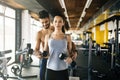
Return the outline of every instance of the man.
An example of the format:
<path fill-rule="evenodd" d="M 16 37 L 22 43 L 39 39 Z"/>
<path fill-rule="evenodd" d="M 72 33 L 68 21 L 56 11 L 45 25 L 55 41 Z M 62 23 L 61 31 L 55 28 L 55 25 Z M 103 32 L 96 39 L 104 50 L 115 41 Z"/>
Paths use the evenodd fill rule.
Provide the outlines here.
<path fill-rule="evenodd" d="M 44 40 L 46 35 L 52 32 L 53 32 L 50 25 L 50 18 L 48 12 L 44 10 L 43 10 L 39 12 L 39 17 L 40 19 L 39 20 L 41 23 L 43 27 L 44 28 L 37 33 L 37 37 L 35 49 L 35 55 L 40 59 L 42 59 L 42 62 L 40 66 L 40 80 L 45 80 L 45 72 L 46 68 L 47 58 L 44 57 L 44 59 L 41 54 L 42 54 L 44 45 Z"/>

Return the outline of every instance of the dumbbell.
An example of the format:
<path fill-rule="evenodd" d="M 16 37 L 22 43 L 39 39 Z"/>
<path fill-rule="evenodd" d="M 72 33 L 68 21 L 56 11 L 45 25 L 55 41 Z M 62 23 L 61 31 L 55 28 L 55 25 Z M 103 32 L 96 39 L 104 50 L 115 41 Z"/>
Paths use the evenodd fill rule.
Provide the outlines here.
<path fill-rule="evenodd" d="M 67 54 L 61 53 L 60 55 L 59 53 L 59 58 L 62 60 L 66 59 L 68 57 Z M 73 69 L 76 65 L 76 62 L 73 60 L 70 65 Z"/>
<path fill-rule="evenodd" d="M 47 51 L 43 51 L 43 53 L 41 54 L 43 57 L 47 57 L 48 53 Z"/>
<path fill-rule="evenodd" d="M 14 65 L 13 67 L 12 65 L 11 72 L 14 73 L 15 75 L 19 75 L 20 71 L 20 69 L 18 65 Z"/>

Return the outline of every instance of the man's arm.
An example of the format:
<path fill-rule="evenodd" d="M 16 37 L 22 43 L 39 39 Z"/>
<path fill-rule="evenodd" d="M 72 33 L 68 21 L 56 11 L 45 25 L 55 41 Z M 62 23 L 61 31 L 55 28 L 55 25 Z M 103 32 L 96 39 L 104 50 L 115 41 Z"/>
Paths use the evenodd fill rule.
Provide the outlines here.
<path fill-rule="evenodd" d="M 41 55 L 39 54 L 41 54 L 39 50 L 40 50 L 41 38 L 41 36 L 42 34 L 40 30 L 37 34 L 36 38 L 36 42 L 35 51 L 35 56 L 38 56 L 36 57 L 41 58 Z"/>
<path fill-rule="evenodd" d="M 47 55 L 43 58 L 48 58 L 49 56 L 49 52 L 48 43 L 49 35 L 48 33 L 45 37 L 44 50 L 43 48 L 44 51 L 42 52 L 46 52 Z"/>
<path fill-rule="evenodd" d="M 48 44 L 49 34 L 45 36 L 45 40 L 44 47 L 44 51 L 48 51 Z"/>

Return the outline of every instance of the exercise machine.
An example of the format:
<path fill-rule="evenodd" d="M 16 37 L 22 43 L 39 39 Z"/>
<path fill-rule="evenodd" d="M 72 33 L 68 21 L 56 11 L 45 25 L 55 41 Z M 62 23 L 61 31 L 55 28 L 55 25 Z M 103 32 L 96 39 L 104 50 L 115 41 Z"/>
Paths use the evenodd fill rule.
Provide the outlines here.
<path fill-rule="evenodd" d="M 11 50 L 7 50 L 3 51 L 0 51 L 0 76 L 2 79 L 3 80 L 7 80 L 8 78 L 17 79 L 17 77 L 12 77 L 8 75 L 7 70 L 7 63 L 10 61 L 11 57 L 5 57 L 5 54 L 11 53 L 13 51 Z"/>
<path fill-rule="evenodd" d="M 16 51 L 16 55 L 20 55 L 20 64 L 16 65 L 13 65 L 11 69 L 11 72 L 15 74 L 19 79 L 20 77 L 20 80 L 23 78 L 32 78 L 37 77 L 37 75 L 33 75 L 25 76 L 22 75 L 23 68 L 28 68 L 32 65 L 30 65 L 32 61 L 31 54 L 32 56 L 33 50 L 32 48 L 31 50 L 31 44 L 27 44 L 27 48 L 23 49 L 25 50 L 20 50 Z"/>

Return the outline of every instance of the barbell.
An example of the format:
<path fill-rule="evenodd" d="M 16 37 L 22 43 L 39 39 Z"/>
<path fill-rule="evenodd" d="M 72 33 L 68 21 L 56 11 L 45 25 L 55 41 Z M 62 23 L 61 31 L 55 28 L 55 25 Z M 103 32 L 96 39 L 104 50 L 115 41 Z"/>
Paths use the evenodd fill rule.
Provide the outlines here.
<path fill-rule="evenodd" d="M 4 51 L 0 51 L 0 56 L 2 56 L 2 54 L 12 53 L 11 52 L 13 51 L 11 50 L 6 50 Z"/>
<path fill-rule="evenodd" d="M 108 49 L 96 48 L 92 48 L 91 50 L 94 51 L 108 51 Z M 89 50 L 88 48 L 78 48 L 78 50 L 84 50 L 82 51 L 86 50 Z"/>
<path fill-rule="evenodd" d="M 92 50 L 90 51 L 95 51 L 96 54 L 98 54 L 102 52 L 102 51 L 105 52 L 106 52 L 110 49 L 106 48 L 102 48 L 98 45 L 96 45 L 96 47 L 91 49 L 87 48 L 85 48 L 81 47 L 76 49 L 82 51 L 87 51 Z"/>

